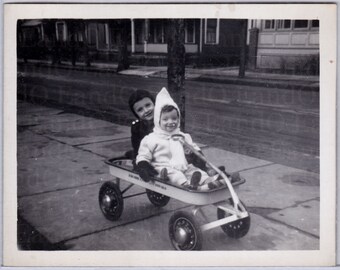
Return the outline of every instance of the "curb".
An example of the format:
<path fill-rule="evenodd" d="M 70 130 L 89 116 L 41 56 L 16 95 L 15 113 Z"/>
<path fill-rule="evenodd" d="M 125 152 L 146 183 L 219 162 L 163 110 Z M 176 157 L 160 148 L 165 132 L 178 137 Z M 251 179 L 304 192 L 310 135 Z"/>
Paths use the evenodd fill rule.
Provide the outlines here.
<path fill-rule="evenodd" d="M 197 77 L 189 77 L 185 79 L 189 81 L 194 81 L 214 83 L 225 84 L 246 85 L 250 86 L 263 87 L 285 89 L 291 90 L 310 91 L 318 92 L 320 89 L 319 85 L 315 85 L 305 84 L 294 81 L 295 82 L 290 81 L 289 82 L 270 79 L 253 79 L 233 77 L 223 76 L 211 76 L 203 74 Z M 81 66 L 74 66 L 63 64 L 52 65 L 52 64 L 40 62 L 33 63 L 29 63 L 17 62 L 17 65 L 23 66 L 28 65 L 39 67 L 57 68 L 59 69 L 72 70 L 92 72 L 109 73 L 114 73 L 120 75 L 116 70 L 116 68 L 110 68 L 90 66 L 91 67 Z M 157 72 L 149 77 L 165 79 L 161 76 L 157 76 Z M 132 75 L 123 74 L 126 76 L 133 76 L 142 77 L 139 75 Z"/>
<path fill-rule="evenodd" d="M 119 74 L 116 72 L 116 68 L 107 68 L 91 66 L 90 67 L 84 66 L 74 66 L 62 64 L 56 64 L 56 65 L 38 62 L 36 63 L 26 63 L 18 62 L 17 65 L 24 66 L 31 66 L 42 67 L 53 68 L 69 70 L 85 71 L 90 72 L 110 73 L 114 73 Z"/>
<path fill-rule="evenodd" d="M 213 83 L 230 84 L 240 85 L 244 85 L 260 87 L 276 88 L 283 89 L 294 90 L 307 91 L 311 91 L 318 92 L 319 90 L 319 86 L 310 85 L 298 83 L 291 82 L 287 82 L 268 80 L 258 79 L 260 80 L 250 80 L 246 78 L 242 78 L 244 79 L 230 77 L 228 78 L 223 78 L 211 77 L 201 76 L 201 77 L 189 79 L 189 80 Z"/>

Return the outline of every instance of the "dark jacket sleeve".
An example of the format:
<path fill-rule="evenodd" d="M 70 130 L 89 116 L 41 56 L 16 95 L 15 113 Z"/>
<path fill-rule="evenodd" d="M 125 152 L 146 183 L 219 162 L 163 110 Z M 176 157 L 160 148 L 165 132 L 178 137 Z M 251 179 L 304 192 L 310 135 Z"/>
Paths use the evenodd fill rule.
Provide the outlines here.
<path fill-rule="evenodd" d="M 138 154 L 139 147 L 141 142 L 141 139 L 139 125 L 137 124 L 131 126 L 131 143 L 133 148 L 134 156 L 134 160 Z"/>
<path fill-rule="evenodd" d="M 204 171 L 207 171 L 206 163 L 201 159 L 194 154 L 195 153 L 191 153 L 187 155 L 186 156 L 187 162 L 190 163 L 196 167 Z M 204 154 L 201 152 L 200 150 L 201 154 Z"/>

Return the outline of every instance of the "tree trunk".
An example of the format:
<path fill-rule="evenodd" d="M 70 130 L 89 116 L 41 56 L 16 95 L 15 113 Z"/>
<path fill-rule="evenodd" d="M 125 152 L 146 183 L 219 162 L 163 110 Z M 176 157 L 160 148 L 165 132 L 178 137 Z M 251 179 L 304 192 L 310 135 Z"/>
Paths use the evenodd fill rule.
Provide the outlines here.
<path fill-rule="evenodd" d="M 184 35 L 184 19 L 169 19 L 168 26 L 168 66 L 167 70 L 168 80 L 168 88 L 169 92 L 179 107 L 181 116 L 181 128 L 184 132 L 185 126 L 185 90 L 184 86 L 185 76 L 185 58 Z"/>
<path fill-rule="evenodd" d="M 75 66 L 76 64 L 76 57 L 77 51 L 76 47 L 75 34 L 76 22 L 72 20 L 71 20 L 68 25 L 68 28 L 70 32 L 70 44 L 69 42 L 70 48 L 70 53 L 72 66 Z"/>
<path fill-rule="evenodd" d="M 82 23 L 82 35 L 84 50 L 84 55 L 85 65 L 88 67 L 92 66 L 91 65 L 91 63 L 89 53 L 88 43 L 86 33 L 86 26 L 87 24 L 84 20 Z"/>
<path fill-rule="evenodd" d="M 27 55 L 26 42 L 23 35 L 22 28 L 23 21 L 22 20 L 18 20 L 17 23 L 17 54 L 21 56 L 24 60 L 24 63 L 26 63 L 28 62 Z"/>
<path fill-rule="evenodd" d="M 52 65 L 56 64 L 60 64 L 61 61 L 60 56 L 60 47 L 58 39 L 57 41 L 56 30 L 56 20 L 54 19 L 48 19 L 46 20 L 45 29 L 45 33 L 47 36 L 50 42 L 51 49 L 52 55 Z"/>
<path fill-rule="evenodd" d="M 246 49 L 247 43 L 246 45 L 247 29 L 247 20 L 243 19 L 241 22 L 241 36 L 240 43 L 241 41 L 240 56 L 240 62 L 239 73 L 239 77 L 243 78 L 245 76 L 246 60 Z"/>
<path fill-rule="evenodd" d="M 118 63 L 117 72 L 121 71 L 122 70 L 128 69 L 130 65 L 129 62 L 127 46 L 128 44 L 128 31 L 129 23 L 130 21 L 126 19 L 121 19 L 123 20 L 119 20 L 118 24 L 120 24 L 120 29 L 121 29 L 118 40 Z"/>

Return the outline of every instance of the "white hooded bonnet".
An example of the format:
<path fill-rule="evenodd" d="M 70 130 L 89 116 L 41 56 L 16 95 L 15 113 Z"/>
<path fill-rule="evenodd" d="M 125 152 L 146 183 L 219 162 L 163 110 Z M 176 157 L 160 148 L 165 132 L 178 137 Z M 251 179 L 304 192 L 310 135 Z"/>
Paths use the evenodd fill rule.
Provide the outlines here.
<path fill-rule="evenodd" d="M 173 106 L 177 109 L 179 116 L 179 123 L 180 121 L 180 111 L 177 105 L 171 97 L 166 88 L 164 86 L 158 94 L 157 94 L 155 102 L 154 115 L 154 132 L 158 133 L 159 134 L 164 134 L 165 132 L 169 135 L 180 133 L 180 129 L 178 124 L 178 126 L 175 130 L 170 133 L 165 131 L 161 129 L 160 124 L 160 120 L 162 108 L 167 105 L 169 105 Z"/>
<path fill-rule="evenodd" d="M 163 87 L 156 97 L 154 112 L 154 133 L 163 138 L 169 140 L 169 150 L 171 154 L 170 165 L 174 168 L 182 171 L 187 169 L 188 164 L 186 160 L 183 147 L 181 143 L 177 140 L 173 140 L 170 135 L 177 134 L 184 134 L 180 131 L 179 124 L 176 129 L 171 132 L 168 132 L 160 128 L 160 120 L 162 108 L 167 105 L 173 106 L 177 109 L 179 116 L 179 123 L 180 121 L 180 113 L 179 109 L 177 105 L 171 97 L 166 88 Z"/>

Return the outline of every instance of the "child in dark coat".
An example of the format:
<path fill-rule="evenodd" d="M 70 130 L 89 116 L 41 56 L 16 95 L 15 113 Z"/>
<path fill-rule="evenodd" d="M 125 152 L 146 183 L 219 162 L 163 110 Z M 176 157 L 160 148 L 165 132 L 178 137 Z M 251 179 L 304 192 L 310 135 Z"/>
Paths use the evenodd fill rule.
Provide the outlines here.
<path fill-rule="evenodd" d="M 135 159 L 138 153 L 139 148 L 141 140 L 147 135 L 153 131 L 154 125 L 153 121 L 154 111 L 154 106 L 155 100 L 153 96 L 147 91 L 143 90 L 138 90 L 133 92 L 130 97 L 128 102 L 130 108 L 133 114 L 138 118 L 132 122 L 131 127 L 131 141 L 133 149 L 132 156 L 129 158 Z"/>

